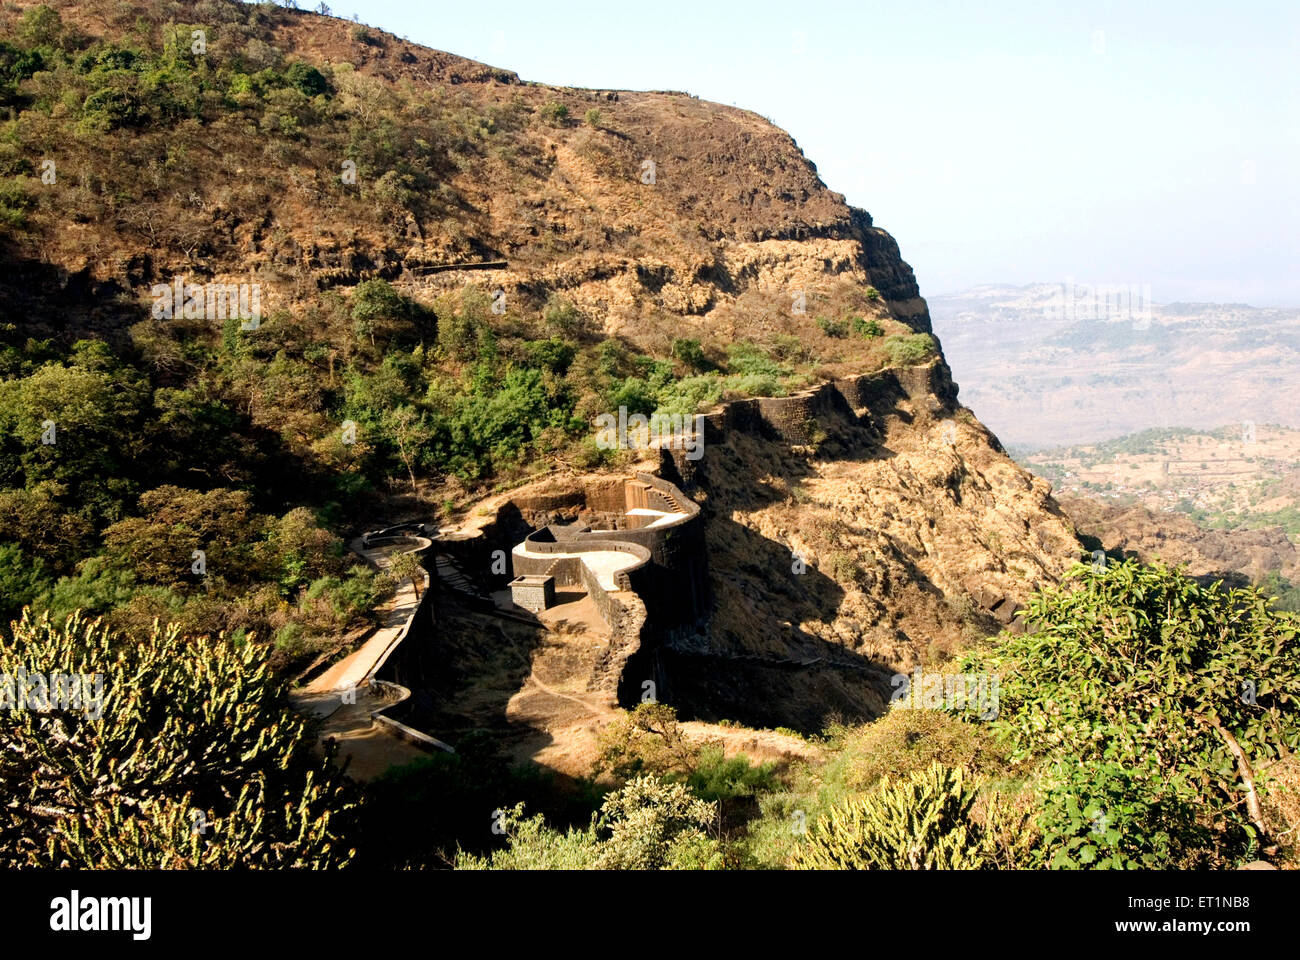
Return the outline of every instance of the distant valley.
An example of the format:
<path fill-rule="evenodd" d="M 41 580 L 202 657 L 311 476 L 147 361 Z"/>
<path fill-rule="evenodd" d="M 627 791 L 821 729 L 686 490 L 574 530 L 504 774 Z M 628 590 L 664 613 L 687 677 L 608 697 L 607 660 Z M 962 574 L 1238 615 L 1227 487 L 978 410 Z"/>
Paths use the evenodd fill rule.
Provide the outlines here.
<path fill-rule="evenodd" d="M 1300 309 L 1258 308 L 1243 304 L 1150 304 L 1148 295 L 1138 311 L 1107 309 L 1103 290 L 1099 309 L 1091 309 L 1094 289 L 1046 283 L 1020 287 L 990 284 L 952 295 L 927 297 L 933 322 L 964 400 L 1009 448 L 1022 452 L 1108 440 L 1152 428 L 1241 429 L 1250 423 L 1300 427 Z"/>

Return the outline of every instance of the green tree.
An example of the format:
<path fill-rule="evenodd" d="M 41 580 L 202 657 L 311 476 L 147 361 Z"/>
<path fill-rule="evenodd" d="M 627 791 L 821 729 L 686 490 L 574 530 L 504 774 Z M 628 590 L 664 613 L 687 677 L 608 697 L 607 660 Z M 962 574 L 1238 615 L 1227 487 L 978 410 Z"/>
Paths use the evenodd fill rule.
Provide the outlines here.
<path fill-rule="evenodd" d="M 64 623 L 26 615 L 0 640 L 0 675 L 56 671 L 96 678 L 80 700 L 43 711 L 15 708 L 19 689 L 0 689 L 9 702 L 0 711 L 0 782 L 5 788 L 0 812 L 0 862 L 7 866 L 75 867 L 331 867 L 345 865 L 352 853 L 339 841 L 340 824 L 353 814 L 351 791 L 329 758 L 314 755 L 305 720 L 284 707 L 282 685 L 270 672 L 266 645 L 181 637 L 174 627 L 140 637 L 117 637 L 97 622 L 75 616 Z"/>
<path fill-rule="evenodd" d="M 1240 857 L 1265 831 L 1258 771 L 1300 745 L 1300 617 L 1277 609 L 1256 589 L 1225 589 L 1221 583 L 1202 586 L 1176 569 L 1129 560 L 1102 568 L 1076 563 L 1063 584 L 1031 596 L 1027 613 L 1032 629 L 1021 636 L 1003 635 L 990 654 L 969 656 L 963 668 L 1000 674 L 1000 711 L 993 730 L 1011 745 L 1013 762 L 1046 761 L 1050 768 L 1083 771 L 1067 780 L 1050 776 L 1044 788 L 1049 801 L 1043 819 L 1045 859 L 1057 866 L 1123 865 L 1152 866 L 1194 856 L 1212 843 L 1211 856 Z M 1096 835 L 1107 841 L 1104 847 L 1087 842 L 1079 818 L 1090 809 L 1113 827 L 1128 823 L 1130 829 L 1108 839 L 1103 826 Z M 1157 850 L 1148 840 L 1156 829 L 1169 833 Z"/>
<path fill-rule="evenodd" d="M 642 702 L 631 711 L 624 713 L 601 729 L 598 740 L 600 752 L 594 766 L 597 773 L 606 772 L 621 781 L 645 774 L 658 776 L 689 775 L 697 769 L 701 754 L 701 745 L 690 740 L 679 726 L 674 707 L 656 702 Z"/>
<path fill-rule="evenodd" d="M 60 14 L 49 6 L 42 4 L 25 10 L 20 20 L 17 33 L 20 41 L 27 47 L 56 45 L 63 31 L 63 26 Z"/>
<path fill-rule="evenodd" d="M 144 447 L 138 420 L 147 401 L 147 389 L 136 380 L 80 365 L 45 364 L 27 377 L 0 382 L 0 487 L 31 487 L 49 480 L 63 489 L 82 514 L 97 521 L 117 519 L 135 487 L 129 478 L 137 472 L 135 460 Z"/>
<path fill-rule="evenodd" d="M 248 583 L 274 575 L 262 561 L 264 556 L 256 547 L 267 531 L 268 518 L 255 512 L 248 492 L 221 489 L 203 492 L 166 485 L 142 494 L 139 501 L 140 516 L 127 518 L 108 527 L 104 532 L 105 556 L 116 566 L 133 571 L 141 581 L 166 585 L 181 584 L 190 579 L 196 549 L 204 551 L 205 574 L 233 583 Z"/>

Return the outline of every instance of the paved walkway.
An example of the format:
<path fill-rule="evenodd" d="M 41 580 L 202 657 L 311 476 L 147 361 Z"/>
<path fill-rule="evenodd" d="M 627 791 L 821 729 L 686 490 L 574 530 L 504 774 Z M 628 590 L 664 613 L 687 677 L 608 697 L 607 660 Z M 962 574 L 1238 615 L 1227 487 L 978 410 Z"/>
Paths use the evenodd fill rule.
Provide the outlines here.
<path fill-rule="evenodd" d="M 305 686 L 291 691 L 289 700 L 298 712 L 323 720 L 319 740 L 334 739 L 340 747 L 339 760 L 348 762 L 348 774 L 355 779 L 372 780 L 392 767 L 409 763 L 428 754 L 371 718 L 385 704 L 370 682 L 407 633 L 430 582 L 426 571 L 424 583 L 418 593 L 411 581 L 404 581 L 385 605 L 383 612 L 384 622 L 361 646 Z M 350 544 L 351 548 L 381 570 L 388 569 L 393 554 L 404 552 L 399 544 L 365 549 L 359 538 Z"/>
<path fill-rule="evenodd" d="M 410 580 L 404 581 L 386 607 L 383 623 L 362 646 L 295 693 L 307 695 L 356 689 L 369 681 L 384 663 L 388 656 L 404 636 L 419 605 L 419 600 L 430 585 L 427 574 L 418 594 Z M 352 542 L 352 548 L 380 569 L 385 570 L 390 565 L 394 547 L 362 548 L 359 539 Z"/>

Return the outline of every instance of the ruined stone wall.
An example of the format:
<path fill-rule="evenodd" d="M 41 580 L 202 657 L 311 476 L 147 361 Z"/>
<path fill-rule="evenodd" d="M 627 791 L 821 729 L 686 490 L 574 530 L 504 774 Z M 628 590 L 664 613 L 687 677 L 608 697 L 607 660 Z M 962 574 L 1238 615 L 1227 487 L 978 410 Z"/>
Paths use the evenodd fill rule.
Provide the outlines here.
<path fill-rule="evenodd" d="M 608 706 L 612 708 L 619 706 L 619 690 L 628 660 L 641 650 L 647 617 L 647 608 L 636 592 L 621 591 L 607 595 L 609 606 L 608 620 L 611 630 L 610 642 L 597 663 L 588 686 L 588 690 L 602 693 Z"/>
<path fill-rule="evenodd" d="M 925 404 L 925 412 L 937 415 L 956 404 L 957 390 L 946 363 L 939 357 L 925 364 L 889 369 L 823 383 L 786 397 L 756 398 L 728 402 L 704 417 L 704 439 L 706 452 L 709 443 L 724 443 L 729 432 L 745 433 L 795 443 L 813 442 L 819 416 L 838 415 L 861 418 L 884 416 L 903 400 Z M 694 462 L 686 459 L 681 451 L 666 451 L 679 477 L 689 485 L 694 475 Z"/>

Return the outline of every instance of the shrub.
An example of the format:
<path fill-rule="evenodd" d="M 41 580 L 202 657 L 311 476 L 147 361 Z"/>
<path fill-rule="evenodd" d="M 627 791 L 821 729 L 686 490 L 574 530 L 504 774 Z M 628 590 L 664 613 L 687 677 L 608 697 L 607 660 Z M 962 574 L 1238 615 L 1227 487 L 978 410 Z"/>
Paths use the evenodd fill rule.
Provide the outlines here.
<path fill-rule="evenodd" d="M 586 829 L 571 829 L 562 833 L 547 826 L 542 815 L 525 816 L 525 807 L 522 803 L 503 811 L 497 822 L 508 843 L 506 848 L 482 857 L 462 852 L 456 857 L 455 868 L 463 870 L 563 870 L 594 869 L 600 850 L 594 826 Z"/>
<path fill-rule="evenodd" d="M 683 378 L 668 384 L 658 392 L 658 404 L 655 414 L 676 414 L 689 415 L 712 406 L 717 403 L 721 396 L 723 387 L 722 380 L 714 374 Z"/>
<path fill-rule="evenodd" d="M 874 793 L 842 802 L 815 823 L 793 857 L 792 866 L 797 869 L 980 869 L 989 863 L 990 849 L 979 826 L 969 821 L 975 793 L 966 783 L 961 769 L 935 764 L 902 780 L 886 780 Z"/>
<path fill-rule="evenodd" d="M 330 88 L 328 82 L 325 77 L 320 71 L 303 61 L 299 61 L 291 64 L 284 72 L 284 79 L 286 83 L 306 96 L 311 97 L 328 93 Z"/>
<path fill-rule="evenodd" d="M 674 338 L 671 347 L 671 355 L 693 369 L 699 371 L 708 369 L 709 365 L 699 340 L 684 338 Z"/>
<path fill-rule="evenodd" d="M 647 776 L 637 778 L 605 797 L 598 827 L 609 832 L 608 838 L 603 841 L 595 865 L 601 869 L 686 869 L 719 866 L 718 844 L 705 832 L 716 820 L 716 806 L 692 795 L 686 786 Z"/>
<path fill-rule="evenodd" d="M 586 112 L 585 119 L 586 123 L 591 127 L 596 128 L 600 126 L 601 116 L 601 112 L 595 108 L 591 108 Z"/>
<path fill-rule="evenodd" d="M 26 224 L 27 212 L 33 205 L 33 200 L 25 191 L 21 182 L 14 180 L 6 180 L 0 183 L 0 222 L 13 229 L 21 228 Z"/>
<path fill-rule="evenodd" d="M 728 367 L 731 373 L 743 376 L 761 376 L 775 378 L 783 376 L 789 372 L 787 368 L 776 362 L 759 346 L 748 342 L 741 342 L 728 345 Z"/>
<path fill-rule="evenodd" d="M 857 584 L 862 572 L 859 564 L 854 556 L 848 553 L 838 552 L 831 556 L 830 569 L 832 576 L 837 582 L 844 584 Z"/>
<path fill-rule="evenodd" d="M 774 337 L 772 343 L 772 351 L 774 356 L 781 360 L 788 361 L 797 361 L 808 358 L 809 354 L 808 348 L 798 336 L 781 334 Z"/>
<path fill-rule="evenodd" d="M 539 110 L 544 121 L 554 126 L 563 126 L 567 119 L 569 111 L 566 105 L 554 100 L 550 100 Z"/>
<path fill-rule="evenodd" d="M 547 327 L 562 335 L 571 336 L 579 332 L 584 318 L 580 311 L 570 302 L 558 294 L 551 294 L 543 310 L 543 321 Z"/>
<path fill-rule="evenodd" d="M 890 365 L 895 366 L 913 365 L 926 360 L 938 350 L 932 335 L 922 333 L 906 335 L 894 335 L 885 339 L 884 345 Z"/>
<path fill-rule="evenodd" d="M 697 757 L 695 769 L 687 776 L 685 783 L 696 796 L 709 801 L 718 801 L 744 796 L 752 796 L 758 793 L 774 789 L 776 785 L 775 765 L 771 763 L 753 764 L 748 757 L 743 755 L 727 758 L 721 745 L 711 744 L 703 747 Z"/>
<path fill-rule="evenodd" d="M 848 333 L 848 324 L 844 321 L 840 321 L 832 320 L 824 316 L 818 316 L 815 321 L 824 334 L 828 337 L 837 339 L 841 339 L 846 337 Z"/>
<path fill-rule="evenodd" d="M 481 858 L 461 852 L 456 861 L 457 869 L 604 869 L 629 870 L 714 868 L 721 865 L 720 845 L 707 832 L 717 816 L 715 806 L 692 795 L 685 786 L 650 776 L 638 777 L 605 798 L 598 816 L 587 829 L 571 829 L 562 833 L 545 825 L 542 816 L 526 817 L 522 803 L 503 812 L 497 821 L 505 831 L 508 847 Z"/>
<path fill-rule="evenodd" d="M 548 369 L 562 375 L 566 372 L 576 355 L 577 350 L 576 345 L 557 337 L 547 339 L 525 344 L 525 351 L 530 365 Z"/>
<path fill-rule="evenodd" d="M 884 332 L 883 327 L 873 318 L 869 319 L 865 319 L 861 317 L 853 317 L 852 324 L 853 333 L 857 336 L 865 338 L 874 338 L 882 336 Z"/>

